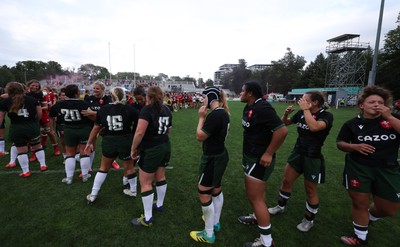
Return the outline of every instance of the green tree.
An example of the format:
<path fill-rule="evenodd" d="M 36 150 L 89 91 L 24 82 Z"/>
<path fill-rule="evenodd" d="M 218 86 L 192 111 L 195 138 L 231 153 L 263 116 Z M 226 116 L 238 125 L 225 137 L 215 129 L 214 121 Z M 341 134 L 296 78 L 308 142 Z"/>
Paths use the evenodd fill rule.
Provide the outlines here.
<path fill-rule="evenodd" d="M 15 80 L 15 78 L 10 68 L 9 69 L 6 65 L 2 65 L 4 66 L 0 67 L 0 87 L 2 87 L 4 88 L 7 83 Z"/>
<path fill-rule="evenodd" d="M 196 83 L 196 79 L 192 77 L 190 77 L 189 75 L 183 78 L 184 81 L 190 81 Z"/>
<path fill-rule="evenodd" d="M 270 67 L 263 70 L 254 72 L 253 72 L 251 76 L 251 79 L 253 79 L 259 82 L 261 87 L 262 87 L 263 93 L 264 91 L 267 95 L 270 91 L 271 93 L 269 86 L 269 76 L 271 69 Z"/>
<path fill-rule="evenodd" d="M 157 77 L 153 75 L 144 75 L 142 76 L 141 77 L 142 80 L 151 81 L 155 79 Z"/>
<path fill-rule="evenodd" d="M 160 78 L 164 78 L 165 80 L 169 79 L 168 75 L 167 75 L 163 73 L 159 73 L 158 76 Z"/>
<path fill-rule="evenodd" d="M 36 61 L 28 60 L 26 61 L 21 61 L 17 62 L 15 66 L 11 68 L 11 70 L 14 75 L 16 80 L 20 82 L 25 82 L 29 80 L 34 79 L 40 80 L 47 79 L 46 69 L 47 63 L 45 63 L 41 61 Z"/>
<path fill-rule="evenodd" d="M 133 80 L 135 78 L 136 80 L 140 79 L 140 75 L 139 73 L 129 72 L 118 72 L 115 76 L 119 79 L 128 79 Z"/>
<path fill-rule="evenodd" d="M 45 68 L 46 77 L 49 76 L 53 77 L 57 75 L 61 75 L 65 74 L 63 70 L 61 65 L 57 62 L 53 61 L 48 61 Z"/>
<path fill-rule="evenodd" d="M 183 81 L 181 80 L 183 79 L 178 76 L 171 76 L 171 80 L 176 81 Z"/>
<path fill-rule="evenodd" d="M 378 67 L 376 80 L 376 84 L 383 86 L 387 88 L 392 92 L 395 99 L 400 99 L 400 36 L 400 12 L 396 22 L 398 24 L 396 28 L 388 32 L 385 36 L 384 46 L 380 56 L 379 61 L 380 66 Z"/>
<path fill-rule="evenodd" d="M 205 84 L 205 87 L 214 86 L 214 81 L 210 79 L 209 79 L 205 82 L 204 86 Z"/>
<path fill-rule="evenodd" d="M 324 87 L 325 85 L 325 81 L 327 69 L 327 60 L 321 52 L 319 55 L 317 55 L 316 59 L 307 66 L 302 75 L 301 80 L 294 84 L 293 86 L 297 88 L 309 88 Z"/>
<path fill-rule="evenodd" d="M 204 87 L 205 83 L 203 79 L 204 78 L 199 78 L 196 84 L 196 86 L 201 88 Z"/>
<path fill-rule="evenodd" d="M 110 74 L 107 68 L 101 66 L 97 66 L 92 64 L 84 64 L 79 67 L 78 72 L 84 76 L 84 78 L 92 80 L 103 79 L 109 79 L 110 75 Z"/>
<path fill-rule="evenodd" d="M 241 93 L 242 86 L 244 82 L 251 78 L 251 71 L 247 69 L 247 64 L 245 60 L 246 59 L 239 59 L 239 66 L 234 68 L 232 72 L 224 75 L 221 81 L 222 81 L 223 88 L 227 88 L 233 91 L 237 94 Z"/>
<path fill-rule="evenodd" d="M 297 83 L 301 80 L 304 65 L 307 63 L 303 56 L 294 55 L 290 48 L 287 48 L 287 51 L 283 58 L 277 61 L 272 61 L 273 65 L 268 74 L 268 80 L 270 92 L 277 92 L 285 94 Z"/>

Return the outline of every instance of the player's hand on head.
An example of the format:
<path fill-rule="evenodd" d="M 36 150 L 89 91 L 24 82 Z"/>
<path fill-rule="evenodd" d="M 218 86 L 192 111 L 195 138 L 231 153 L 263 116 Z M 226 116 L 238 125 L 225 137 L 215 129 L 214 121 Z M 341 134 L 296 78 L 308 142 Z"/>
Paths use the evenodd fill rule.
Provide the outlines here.
<path fill-rule="evenodd" d="M 311 107 L 311 103 L 308 103 L 307 100 L 303 99 L 305 98 L 300 98 L 298 102 L 299 107 L 303 110 L 309 110 Z"/>

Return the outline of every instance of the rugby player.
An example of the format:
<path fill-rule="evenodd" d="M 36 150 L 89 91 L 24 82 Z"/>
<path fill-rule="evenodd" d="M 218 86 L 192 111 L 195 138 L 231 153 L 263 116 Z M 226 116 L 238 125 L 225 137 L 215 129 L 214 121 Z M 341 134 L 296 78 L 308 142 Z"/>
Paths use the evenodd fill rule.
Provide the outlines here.
<path fill-rule="evenodd" d="M 392 115 L 390 107 L 392 99 L 389 91 L 379 86 L 367 86 L 361 93 L 358 99 L 358 106 L 361 111 L 359 115 L 343 124 L 337 138 L 337 147 L 342 151 L 346 152 L 345 165 L 343 175 L 343 184 L 347 191 L 352 201 L 352 213 L 354 233 L 349 236 L 343 236 L 340 238 L 342 243 L 353 246 L 367 245 L 367 240 L 368 228 L 371 223 L 381 218 L 389 216 L 394 216 L 398 211 L 400 207 L 400 169 L 398 161 L 398 152 L 400 144 L 400 121 L 398 115 Z"/>

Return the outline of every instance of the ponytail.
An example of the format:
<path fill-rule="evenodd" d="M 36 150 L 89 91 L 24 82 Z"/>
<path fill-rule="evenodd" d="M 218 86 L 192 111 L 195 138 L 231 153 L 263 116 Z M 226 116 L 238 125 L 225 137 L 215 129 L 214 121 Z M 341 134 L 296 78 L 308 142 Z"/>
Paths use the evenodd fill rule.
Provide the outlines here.
<path fill-rule="evenodd" d="M 227 97 L 225 92 L 223 92 L 225 91 L 221 89 L 219 104 L 220 107 L 223 107 L 226 112 L 230 115 L 230 111 L 227 103 Z"/>

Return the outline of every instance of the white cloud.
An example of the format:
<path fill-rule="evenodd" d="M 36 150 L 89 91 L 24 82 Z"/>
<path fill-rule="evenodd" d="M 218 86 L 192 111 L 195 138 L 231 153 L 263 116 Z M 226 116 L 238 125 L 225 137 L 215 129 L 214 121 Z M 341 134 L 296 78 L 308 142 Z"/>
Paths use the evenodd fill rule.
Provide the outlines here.
<path fill-rule="evenodd" d="M 0 18 L 0 65 L 4 64 L 12 66 L 17 62 L 28 59 L 46 61 L 52 60 L 58 62 L 64 67 L 78 67 L 86 62 L 109 68 L 109 42 L 112 73 L 137 70 L 141 75 L 162 73 L 172 75 L 199 77 L 199 71 L 204 79 L 213 78 L 213 74 L 223 63 L 237 63 L 239 58 L 244 58 L 249 65 L 256 63 L 267 63 L 282 58 L 289 46 L 296 55 L 304 56 L 308 62 L 313 61 L 320 52 L 325 55 L 326 40 L 345 33 L 361 34 L 360 42 L 368 42 L 374 47 L 380 5 L 380 1 L 349 0 L 325 1 L 310 0 L 298 1 L 288 1 L 250 0 L 245 2 L 237 0 L 210 0 L 196 1 L 174 0 L 167 1 L 155 0 L 144 0 L 84 1 L 70 0 L 56 1 L 2 0 L 0 4 L 2 11 Z M 394 29 L 400 9 L 400 1 L 386 1 L 381 40 L 388 31 Z M 136 62 L 134 67 L 134 45 Z"/>

